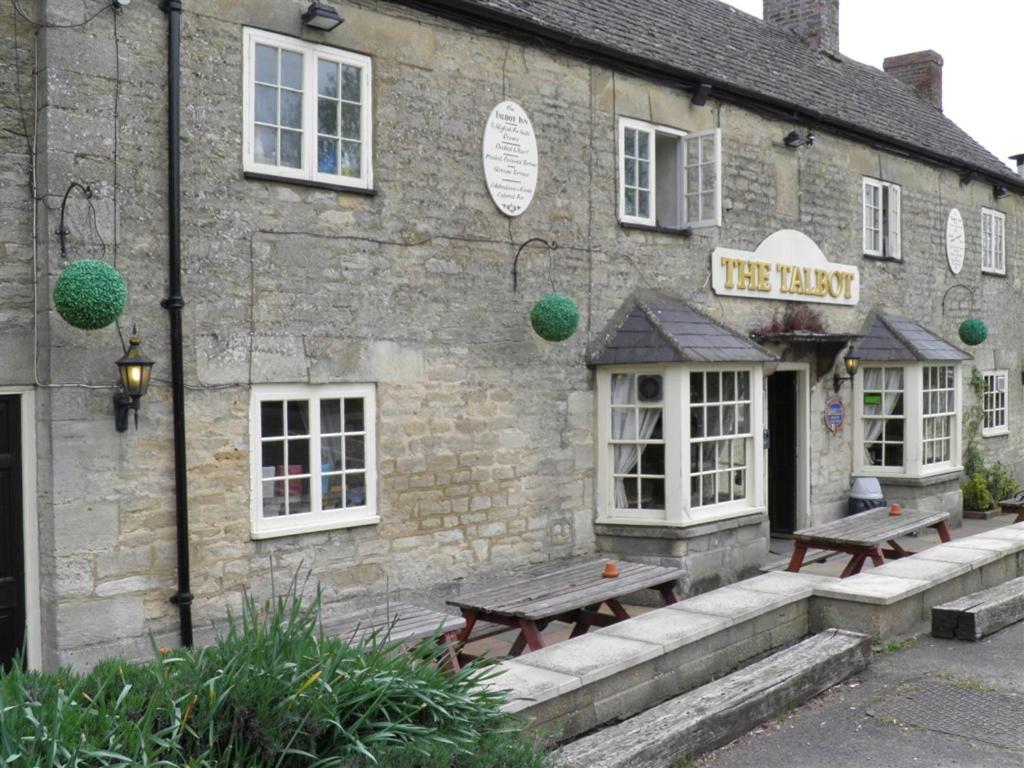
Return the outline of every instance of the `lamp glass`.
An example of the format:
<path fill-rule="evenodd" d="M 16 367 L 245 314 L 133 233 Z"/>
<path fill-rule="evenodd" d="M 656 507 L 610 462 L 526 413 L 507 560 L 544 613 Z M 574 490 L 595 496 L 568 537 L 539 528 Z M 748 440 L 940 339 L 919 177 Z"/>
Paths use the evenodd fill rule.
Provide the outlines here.
<path fill-rule="evenodd" d="M 141 349 L 141 338 L 134 334 L 129 341 L 129 349 L 116 363 L 122 388 L 124 393 L 134 398 L 140 398 L 146 394 L 150 381 L 151 368 L 154 364 L 153 360 L 149 359 Z"/>
<path fill-rule="evenodd" d="M 846 370 L 852 378 L 855 375 L 859 367 L 860 357 L 856 353 L 850 352 L 844 359 L 844 363 Z"/>

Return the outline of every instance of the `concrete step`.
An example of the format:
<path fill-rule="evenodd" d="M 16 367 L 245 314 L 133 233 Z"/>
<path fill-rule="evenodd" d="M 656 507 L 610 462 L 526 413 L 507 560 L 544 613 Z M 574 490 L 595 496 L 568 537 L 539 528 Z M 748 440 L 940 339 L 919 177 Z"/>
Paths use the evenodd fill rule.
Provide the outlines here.
<path fill-rule="evenodd" d="M 975 641 L 998 630 L 1024 619 L 1024 577 L 1019 577 L 990 588 L 932 608 L 932 635 L 937 638 L 944 638 Z"/>
<path fill-rule="evenodd" d="M 556 755 L 555 762 L 568 768 L 669 768 L 738 737 L 758 724 L 807 700 L 868 666 L 871 655 L 871 641 L 867 635 L 829 628 L 780 652 L 718 680 L 665 702 L 621 723 L 596 732 L 566 746 Z"/>

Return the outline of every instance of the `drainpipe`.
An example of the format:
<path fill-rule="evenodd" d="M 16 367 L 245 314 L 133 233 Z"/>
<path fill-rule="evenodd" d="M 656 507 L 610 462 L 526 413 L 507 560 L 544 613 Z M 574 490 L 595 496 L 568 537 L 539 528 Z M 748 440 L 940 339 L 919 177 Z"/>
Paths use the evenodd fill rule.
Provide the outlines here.
<path fill-rule="evenodd" d="M 183 346 L 182 337 L 182 310 L 184 303 L 181 293 L 180 193 L 180 42 L 182 0 L 165 0 L 162 7 L 168 18 L 168 49 L 167 68 L 168 90 L 168 221 L 169 271 L 168 296 L 160 304 L 169 312 L 171 353 L 177 550 L 178 590 L 169 600 L 179 608 L 181 644 L 185 647 L 193 646 L 193 633 L 191 607 L 188 518 L 187 467 L 185 435 Z"/>

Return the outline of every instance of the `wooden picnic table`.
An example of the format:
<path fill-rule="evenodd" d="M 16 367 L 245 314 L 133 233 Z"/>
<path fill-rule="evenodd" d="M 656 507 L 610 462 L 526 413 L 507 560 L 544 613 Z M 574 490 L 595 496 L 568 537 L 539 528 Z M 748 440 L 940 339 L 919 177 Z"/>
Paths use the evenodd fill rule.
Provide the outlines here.
<path fill-rule="evenodd" d="M 896 559 L 914 554 L 901 546 L 896 539 L 927 527 L 936 528 L 942 542 L 951 541 L 947 523 L 950 513 L 907 509 L 897 516 L 890 515 L 888 507 L 880 507 L 814 527 L 794 532 L 795 547 L 787 570 L 798 573 L 802 565 L 807 550 L 811 548 L 847 553 L 852 556 L 841 575 L 841 579 L 858 573 L 869 557 L 875 566 L 882 565 L 885 558 Z M 890 548 L 882 548 L 887 543 Z"/>
<path fill-rule="evenodd" d="M 653 589 L 659 592 L 666 605 L 677 602 L 673 584 L 685 573 L 681 569 L 620 561 L 615 561 L 620 575 L 616 577 L 603 577 L 605 560 L 593 560 L 569 565 L 551 564 L 528 569 L 513 580 L 467 592 L 447 602 L 461 610 L 466 623 L 459 636 L 460 646 L 470 639 L 474 627 L 481 621 L 521 630 L 510 651 L 511 656 L 518 656 L 527 648 L 537 650 L 545 646 L 541 632 L 552 620 L 574 624 L 570 637 L 576 637 L 586 633 L 591 626 L 606 626 L 630 618 L 618 599 L 644 589 Z M 612 614 L 598 612 L 602 605 L 606 605 Z"/>

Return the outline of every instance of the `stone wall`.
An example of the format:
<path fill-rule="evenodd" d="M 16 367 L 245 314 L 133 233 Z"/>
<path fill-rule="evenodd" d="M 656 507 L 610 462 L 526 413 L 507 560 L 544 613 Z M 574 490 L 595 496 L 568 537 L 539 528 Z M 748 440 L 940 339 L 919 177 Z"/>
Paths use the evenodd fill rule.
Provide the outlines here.
<path fill-rule="evenodd" d="M 709 254 L 718 245 L 751 250 L 773 230 L 796 227 L 811 236 L 833 261 L 859 265 L 863 282 L 860 307 L 822 309 L 830 330 L 855 332 L 872 306 L 901 311 L 953 340 L 961 315 L 941 309 L 941 293 L 956 282 L 971 285 L 992 331 L 982 353 L 1011 371 L 1011 419 L 1024 412 L 1019 385 L 1020 263 L 1024 233 L 1019 196 L 1006 197 L 1008 278 L 980 275 L 980 206 L 992 204 L 990 185 L 961 186 L 956 175 L 819 131 L 813 148 L 788 150 L 781 138 L 795 126 L 714 101 L 695 108 L 686 93 L 386 3 L 357 0 L 344 5 L 345 24 L 328 34 L 300 29 L 301 2 L 184 2 L 182 67 L 183 238 L 189 481 L 196 625 L 201 639 L 246 586 L 262 592 L 302 566 L 322 582 L 329 607 L 391 594 L 439 597 L 463 581 L 528 562 L 594 551 L 592 375 L 584 364 L 584 349 L 631 291 L 648 286 L 684 297 L 739 331 L 763 325 L 779 306 L 771 302 L 719 298 L 708 289 Z M 49 429 L 40 461 L 45 662 L 87 664 L 107 652 L 146 653 L 149 632 L 173 642 L 178 616 L 167 600 L 175 587 L 171 419 L 166 318 L 158 303 L 166 291 L 165 18 L 153 3 L 132 3 L 120 16 L 119 263 L 131 290 L 124 323 L 137 322 L 148 354 L 158 361 L 137 432 L 114 433 L 109 391 L 59 387 L 40 397 L 40 420 Z M 374 57 L 374 197 L 242 178 L 241 38 L 246 24 L 368 53 Z M 249 386 L 269 382 L 374 382 L 378 388 L 379 525 L 256 542 L 249 539 Z M 74 204 L 72 256 L 113 257 L 113 16 L 106 11 L 85 27 L 42 31 L 41 187 L 49 195 L 62 194 L 70 180 L 92 181 L 101 247 L 80 201 Z M 723 135 L 724 223 L 686 236 L 621 228 L 616 220 L 616 114 L 694 130 L 719 126 Z M 486 116 L 505 97 L 520 102 L 533 121 L 540 149 L 540 182 L 531 208 L 513 221 L 498 213 L 484 185 L 478 149 Z M 110 385 L 121 348 L 115 330 L 77 332 L 50 312 L 41 344 L 47 381 Z M 828 375 L 811 389 L 811 520 L 821 522 L 845 510 L 850 455 L 849 430 L 832 437 L 819 421 L 832 384 Z M 861 174 L 892 180 L 903 186 L 903 263 L 861 258 Z M 528 309 L 552 284 L 575 297 L 583 314 L 579 333 L 564 344 L 542 343 L 528 327 Z M 951 204 L 965 213 L 968 257 L 962 275 L 951 276 L 944 262 L 944 221 Z M 48 291 L 62 264 L 51 234 L 56 228 L 51 196 L 38 231 Z M 100 7 L 99 0 L 48 0 L 46 18 L 80 20 Z M 544 251 L 525 250 L 514 294 L 509 273 L 517 246 L 532 236 L 558 241 L 552 268 Z M 1021 466 L 1023 432 L 1014 428 L 998 450 Z"/>

